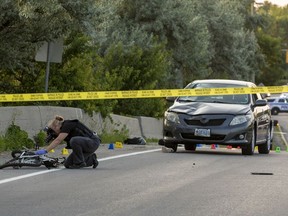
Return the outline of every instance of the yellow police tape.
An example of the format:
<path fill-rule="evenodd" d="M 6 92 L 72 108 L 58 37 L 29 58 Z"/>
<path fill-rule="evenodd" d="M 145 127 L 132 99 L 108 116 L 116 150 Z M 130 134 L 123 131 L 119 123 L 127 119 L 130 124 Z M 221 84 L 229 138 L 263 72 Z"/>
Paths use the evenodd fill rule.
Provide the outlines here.
<path fill-rule="evenodd" d="M 151 90 L 142 90 L 120 91 L 104 91 L 82 92 L 70 92 L 48 93 L 36 93 L 14 94 L 0 94 L 0 102 L 19 102 L 42 101 L 49 101 L 72 100 L 87 100 L 110 99 L 140 98 L 174 97 L 179 96 L 194 96 L 217 95 L 242 94 L 257 93 L 277 93 L 288 92 L 288 86 L 266 86 L 264 87 L 257 87 L 249 88 L 251 87 L 221 88 L 216 88 L 194 89 L 173 89 Z"/>

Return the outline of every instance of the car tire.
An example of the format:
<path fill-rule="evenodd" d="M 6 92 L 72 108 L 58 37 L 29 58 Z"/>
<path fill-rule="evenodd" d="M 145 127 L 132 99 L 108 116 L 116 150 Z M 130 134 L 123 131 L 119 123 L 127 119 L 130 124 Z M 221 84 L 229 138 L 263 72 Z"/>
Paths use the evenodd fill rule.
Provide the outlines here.
<path fill-rule="evenodd" d="M 184 146 L 185 150 L 195 151 L 196 149 L 196 144 L 185 144 Z"/>
<path fill-rule="evenodd" d="M 259 154 L 269 154 L 271 147 L 271 131 L 270 126 L 267 133 L 267 141 L 265 143 L 258 146 L 258 150 Z"/>
<path fill-rule="evenodd" d="M 253 155 L 254 153 L 255 145 L 256 141 L 255 138 L 255 134 L 254 127 L 251 132 L 251 141 L 247 144 L 248 145 L 242 148 L 242 155 Z"/>
<path fill-rule="evenodd" d="M 175 152 L 177 152 L 178 144 L 175 144 L 171 146 L 172 150 Z"/>
<path fill-rule="evenodd" d="M 178 144 L 166 144 L 165 146 L 166 148 L 170 148 L 174 151 L 172 152 L 177 152 Z"/>
<path fill-rule="evenodd" d="M 271 114 L 274 115 L 278 115 L 280 110 L 278 108 L 274 108 L 271 110 Z"/>

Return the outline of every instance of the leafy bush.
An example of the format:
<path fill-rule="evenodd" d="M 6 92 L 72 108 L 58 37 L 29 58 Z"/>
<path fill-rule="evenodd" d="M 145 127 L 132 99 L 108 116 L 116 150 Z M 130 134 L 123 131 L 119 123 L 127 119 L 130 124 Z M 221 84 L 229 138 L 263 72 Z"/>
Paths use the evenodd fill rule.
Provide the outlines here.
<path fill-rule="evenodd" d="M 21 149 L 24 147 L 29 148 L 33 148 L 34 146 L 34 141 L 29 138 L 28 137 L 28 133 L 22 130 L 21 129 L 21 128 L 13 123 L 7 130 L 4 137 L 5 146 L 5 150 L 16 150 Z"/>
<path fill-rule="evenodd" d="M 120 130 L 116 129 L 114 129 L 111 133 L 104 131 L 103 132 L 100 136 L 102 144 L 103 143 L 113 143 L 119 141 L 123 142 L 123 141 L 129 137 L 129 131 L 126 126 L 125 124 Z"/>
<path fill-rule="evenodd" d="M 4 151 L 6 149 L 5 138 L 2 136 L 0 136 L 0 152 Z"/>
<path fill-rule="evenodd" d="M 46 135 L 46 133 L 45 132 L 41 130 L 35 137 L 34 135 L 35 144 L 36 142 L 37 146 L 42 147 L 46 145 L 45 141 Z"/>

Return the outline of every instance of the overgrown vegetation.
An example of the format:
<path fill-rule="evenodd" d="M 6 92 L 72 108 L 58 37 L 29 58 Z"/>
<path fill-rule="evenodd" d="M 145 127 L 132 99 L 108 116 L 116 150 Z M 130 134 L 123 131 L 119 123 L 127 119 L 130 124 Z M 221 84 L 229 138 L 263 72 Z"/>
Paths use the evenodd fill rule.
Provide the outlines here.
<path fill-rule="evenodd" d="M 45 139 L 46 135 L 44 131 L 40 131 L 34 138 L 34 140 L 30 139 L 27 132 L 23 130 L 18 126 L 13 123 L 8 128 L 5 134 L 0 136 L 0 152 L 4 151 L 19 150 L 23 149 L 24 148 L 33 149 L 36 147 L 35 144 L 40 147 L 45 145 Z"/>
<path fill-rule="evenodd" d="M 6 145 L 4 136 L 0 136 L 0 152 L 7 150 L 6 149 Z"/>
<path fill-rule="evenodd" d="M 37 147 L 42 147 L 46 145 L 45 140 L 46 136 L 47 136 L 46 132 L 45 132 L 41 130 L 38 134 L 34 136 L 34 140 L 37 145 Z"/>
<path fill-rule="evenodd" d="M 9 126 L 5 134 L 4 135 L 0 135 L 0 152 L 7 151 L 23 149 L 23 148 L 34 149 L 37 147 L 42 147 L 46 145 L 45 141 L 46 135 L 46 133 L 42 130 L 32 138 L 35 140 L 30 139 L 27 132 L 23 130 L 18 126 L 13 123 L 13 124 Z M 122 142 L 129 137 L 129 131 L 126 126 L 127 125 L 122 126 L 118 124 L 114 124 L 115 128 L 116 127 L 120 129 L 115 129 L 112 131 L 108 131 L 104 129 L 102 133 L 100 134 L 99 135 L 101 139 L 101 143 L 109 143 Z"/>
<path fill-rule="evenodd" d="M 104 129 L 100 135 L 99 135 L 101 139 L 101 143 L 109 143 L 122 142 L 128 138 L 129 136 L 129 131 L 126 126 L 125 124 L 124 126 L 119 129 L 114 129 L 114 130 L 110 132 L 105 130 Z"/>
<path fill-rule="evenodd" d="M 22 130 L 21 129 L 21 128 L 13 123 L 13 124 L 9 126 L 4 136 L 2 136 L 1 141 L 1 149 L 4 150 L 16 150 L 23 149 L 23 147 L 29 148 L 33 148 L 34 146 L 34 141 L 29 138 L 28 137 L 28 133 Z"/>

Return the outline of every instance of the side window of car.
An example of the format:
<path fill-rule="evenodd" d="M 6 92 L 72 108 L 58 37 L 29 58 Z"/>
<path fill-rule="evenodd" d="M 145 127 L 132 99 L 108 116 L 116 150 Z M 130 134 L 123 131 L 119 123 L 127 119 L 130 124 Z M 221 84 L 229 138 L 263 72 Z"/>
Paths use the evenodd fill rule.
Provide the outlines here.
<path fill-rule="evenodd" d="M 258 99 L 257 94 L 252 94 L 252 104 L 255 104 L 257 99 Z"/>
<path fill-rule="evenodd" d="M 283 99 L 279 99 L 279 102 L 284 103 L 286 101 Z"/>

